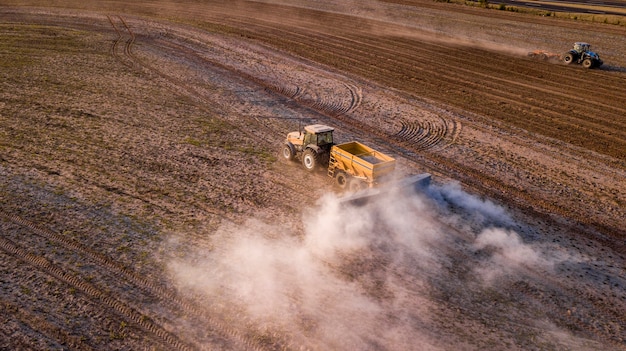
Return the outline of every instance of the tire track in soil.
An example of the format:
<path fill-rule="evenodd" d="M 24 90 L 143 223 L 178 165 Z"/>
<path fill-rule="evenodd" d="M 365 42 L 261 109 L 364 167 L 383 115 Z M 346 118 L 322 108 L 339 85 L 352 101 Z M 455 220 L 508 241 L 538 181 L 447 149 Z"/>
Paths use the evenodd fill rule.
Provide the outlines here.
<path fill-rule="evenodd" d="M 222 322 L 208 312 L 202 311 L 170 290 L 160 286 L 147 279 L 128 268 L 121 265 L 108 257 L 86 247 L 79 243 L 60 234 L 42 228 L 16 215 L 8 214 L 0 209 L 0 217 L 30 230 L 35 234 L 43 238 L 58 244 L 73 252 L 78 253 L 102 269 L 109 271 L 114 276 L 122 277 L 145 293 L 158 298 L 160 302 L 175 310 L 183 310 L 187 313 L 206 322 L 220 335 L 228 338 L 244 349 L 259 351 L 267 350 L 256 341 L 243 335 L 242 333 Z M 11 248 L 11 243 L 3 244 L 8 239 L 0 238 L 0 248 L 4 245 L 11 250 L 10 254 L 16 251 Z M 33 257 L 32 261 L 48 261 L 42 257 L 38 259 Z M 158 326 L 149 326 L 149 328 L 157 330 Z M 54 272 L 63 272 L 57 267 Z M 254 330 L 249 324 L 247 329 Z M 289 344 L 283 340 L 281 344 Z M 39 266 L 47 266 L 40 263 Z M 89 288 L 91 293 L 93 288 Z"/>
<path fill-rule="evenodd" d="M 292 100 L 301 105 L 328 116 L 338 117 L 352 112 L 360 106 L 362 99 L 362 92 L 358 87 L 346 83 L 342 84 L 348 89 L 351 98 L 348 107 L 343 107 L 341 103 L 326 102 L 324 98 L 312 99 L 306 99 L 305 94 L 306 90 L 298 86 L 291 87 L 272 84 L 263 79 L 236 69 L 214 60 L 210 60 L 211 64 L 223 68 L 258 84 L 267 90 Z M 446 137 L 447 133 L 442 133 L 441 130 L 447 131 L 447 123 L 443 120 L 443 126 L 426 121 L 409 122 L 403 119 L 401 129 L 395 136 L 401 141 L 406 141 L 408 145 L 422 150 L 436 146 L 440 140 Z M 175 48 L 204 61 L 210 61 L 206 58 L 201 56 L 197 51 L 185 46 L 171 42 L 167 42 L 168 46 Z M 275 133 L 284 134 L 283 130 L 269 125 L 266 121 L 272 117 L 265 116 L 261 118 L 255 117 L 264 127 Z M 453 129 L 458 132 L 453 134 L 452 140 L 449 144 L 453 143 L 460 130 L 457 126 L 458 122 L 452 121 Z M 121 35 L 108 15 L 109 20 L 121 38 Z M 132 51 L 125 49 L 124 53 L 130 56 Z M 124 23 L 125 28 L 130 31 L 129 27 Z M 264 27 L 271 30 L 273 27 Z M 126 43 L 131 43 L 130 38 Z"/>
<path fill-rule="evenodd" d="M 442 122 L 434 124 L 428 121 L 407 122 L 394 136 L 402 140 L 406 140 L 408 144 L 420 150 L 424 150 L 437 147 L 442 149 L 452 144 L 460 134 L 461 130 L 461 126 L 459 122 L 454 120 L 447 121 L 443 117 L 437 116 Z M 350 102 L 346 108 L 342 102 L 327 101 L 324 97 L 316 99 L 310 99 L 300 98 L 303 94 L 296 96 L 292 96 L 283 93 L 287 90 L 267 83 L 264 79 L 230 68 L 235 74 L 243 75 L 250 80 L 254 81 L 279 94 L 288 98 L 291 98 L 303 106 L 307 107 L 328 117 L 336 117 L 345 116 L 353 112 L 359 108 L 363 99 L 362 89 L 352 84 L 342 83 L 348 90 L 350 94 Z M 276 27 L 264 26 L 259 23 L 255 23 L 254 27 L 260 27 L 268 31 L 276 31 Z M 247 25 L 243 22 L 232 21 L 241 26 Z M 220 63 L 211 61 L 227 69 L 229 68 Z M 297 33 L 289 32 L 288 34 L 292 36 L 297 36 Z M 419 129 L 419 133 L 415 133 L 412 129 Z M 282 134 L 285 132 L 279 130 L 277 132 Z M 301 39 L 305 40 L 303 34 Z M 288 40 L 286 36 L 283 40 Z M 449 140 L 444 142 L 444 139 Z"/>
<path fill-rule="evenodd" d="M 119 21 L 118 25 L 115 25 L 115 21 L 112 16 L 106 16 L 110 23 L 115 30 L 118 37 L 112 45 L 111 52 L 117 60 L 127 67 L 139 70 L 144 69 L 156 76 L 164 80 L 169 84 L 164 87 L 175 94 L 191 98 L 195 105 L 201 109 L 206 111 L 208 106 L 214 106 L 220 102 L 214 101 L 209 101 L 203 97 L 203 95 L 183 81 L 165 73 L 145 63 L 134 54 L 132 48 L 136 40 L 136 36 L 126 21 L 121 16 L 117 15 L 116 17 Z M 139 200 L 168 212 L 172 214 L 172 210 L 137 195 L 119 189 L 101 185 L 102 184 L 92 184 L 105 190 L 114 192 L 119 195 L 126 196 Z M 201 210 L 208 213 L 234 219 L 233 215 L 229 213 L 219 213 L 197 202 L 196 207 Z M 125 42 L 125 46 L 123 50 L 123 55 L 119 55 L 117 47 L 123 32 L 118 28 L 125 28 L 124 32 L 128 32 L 129 38 Z M 240 131 L 251 138 L 256 137 L 246 129 L 239 128 L 228 121 L 223 120 L 231 129 Z"/>
<path fill-rule="evenodd" d="M 175 336 L 153 321 L 145 314 L 104 292 L 102 290 L 74 275 L 67 273 L 52 262 L 41 256 L 32 254 L 21 248 L 6 238 L 0 237 L 0 249 L 12 256 L 17 260 L 21 261 L 77 289 L 93 300 L 100 301 L 134 323 L 142 329 L 157 337 L 172 350 L 189 351 L 194 350 L 190 346 L 186 345 Z"/>
<path fill-rule="evenodd" d="M 198 99 L 202 96 L 194 89 L 180 80 L 168 75 L 157 69 L 143 62 L 134 55 L 132 47 L 135 43 L 136 37 L 130 27 L 120 15 L 116 16 L 124 29 L 124 33 L 128 33 L 129 37 L 126 42 L 123 52 L 123 57 L 127 58 L 133 64 L 129 64 L 124 61 L 118 53 L 116 47 L 120 39 L 115 40 L 111 51 L 117 59 L 125 65 L 129 67 L 140 69 L 144 68 L 159 77 L 164 79 L 174 87 L 184 91 L 186 96 L 189 96 Z M 111 16 L 106 16 L 115 30 L 118 38 L 122 36 L 121 32 L 115 24 Z M 167 88 L 173 92 L 180 95 L 180 91 L 171 87 Z M 207 103 L 203 99 L 201 103 Z M 202 106 L 202 104 L 198 104 L 198 106 Z"/>
<path fill-rule="evenodd" d="M 233 74 L 257 85 L 269 93 L 274 94 L 282 98 L 287 99 L 286 105 L 293 103 L 299 108 L 304 108 L 325 115 L 339 116 L 346 115 L 355 111 L 360 107 L 363 99 L 362 93 L 362 89 L 355 85 L 343 82 L 339 84 L 344 86 L 348 92 L 348 104 L 343 100 L 336 101 L 323 96 L 310 94 L 308 89 L 295 85 L 277 85 L 267 80 L 249 73 L 241 71 L 234 67 L 227 65 L 222 62 L 205 57 L 198 51 L 192 48 L 176 43 L 169 41 L 162 41 L 163 45 L 175 50 L 180 53 L 185 53 L 186 57 L 194 57 L 209 64 L 223 69 Z M 302 120 L 309 118 L 297 117 L 292 118 L 276 116 L 253 116 L 253 118 L 274 135 L 284 135 L 285 131 L 282 125 L 279 127 L 267 122 L 274 119 L 279 120 L 289 119 Z"/>
<path fill-rule="evenodd" d="M 133 63 L 133 67 L 140 69 L 144 69 L 161 78 L 171 85 L 165 87 L 175 93 L 192 99 L 197 107 L 206 111 L 208 106 L 213 106 L 217 105 L 226 111 L 227 109 L 224 104 L 217 101 L 211 101 L 204 97 L 202 93 L 192 87 L 187 83 L 180 79 L 176 78 L 153 66 L 144 62 L 133 53 L 133 46 L 136 40 L 136 36 L 122 16 L 117 15 L 120 21 L 130 36 L 126 43 L 124 50 L 124 55 Z M 240 128 L 228 121 L 222 121 L 227 124 L 233 129 L 238 131 L 252 138 L 257 136 L 250 132 L 245 128 Z"/>
<path fill-rule="evenodd" d="M 255 83 L 263 87 L 267 90 L 297 103 L 298 105 L 324 114 L 337 115 L 344 115 L 352 113 L 360 107 L 363 99 L 362 89 L 354 84 L 343 82 L 338 82 L 338 85 L 345 87 L 348 93 L 346 99 L 336 98 L 341 95 L 339 90 L 335 92 L 336 95 L 329 97 L 328 95 L 316 94 L 306 94 L 310 90 L 302 87 L 296 86 L 295 93 L 290 89 L 269 82 L 261 76 L 257 76 L 252 74 L 243 72 L 234 68 L 212 60 L 211 63 L 220 65 L 237 75 L 242 76 Z M 276 130 L 280 135 L 284 134 L 284 130 Z"/>
<path fill-rule="evenodd" d="M 132 61 L 128 62 L 129 61 L 123 59 L 124 56 L 128 56 L 130 53 L 129 45 L 134 41 L 132 38 L 127 40 L 123 50 L 124 55 L 120 55 L 118 52 L 119 48 L 118 47 L 123 37 L 122 33 L 115 24 L 111 16 L 107 15 L 106 17 L 115 31 L 117 36 L 114 40 L 111 46 L 110 51 L 111 56 L 115 58 L 119 62 L 125 66 L 129 68 L 133 68 Z"/>
<path fill-rule="evenodd" d="M 455 142 L 461 131 L 461 123 L 457 121 L 449 121 L 439 116 L 437 120 L 408 120 L 403 118 L 400 122 L 401 130 L 391 137 L 397 138 L 400 142 L 418 150 L 439 149 L 443 149 L 451 145 Z"/>

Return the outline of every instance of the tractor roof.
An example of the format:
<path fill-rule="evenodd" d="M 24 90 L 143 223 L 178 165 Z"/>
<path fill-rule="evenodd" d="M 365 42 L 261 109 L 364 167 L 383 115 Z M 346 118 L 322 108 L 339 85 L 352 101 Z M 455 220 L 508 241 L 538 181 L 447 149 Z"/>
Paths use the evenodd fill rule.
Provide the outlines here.
<path fill-rule="evenodd" d="M 334 130 L 334 128 L 324 125 L 318 124 L 314 124 L 316 125 L 309 125 L 304 127 L 305 131 L 314 134 L 332 131 Z"/>
<path fill-rule="evenodd" d="M 582 45 L 586 46 L 590 46 L 590 44 L 585 42 L 576 42 L 573 44 L 577 45 L 581 45 L 582 47 Z"/>

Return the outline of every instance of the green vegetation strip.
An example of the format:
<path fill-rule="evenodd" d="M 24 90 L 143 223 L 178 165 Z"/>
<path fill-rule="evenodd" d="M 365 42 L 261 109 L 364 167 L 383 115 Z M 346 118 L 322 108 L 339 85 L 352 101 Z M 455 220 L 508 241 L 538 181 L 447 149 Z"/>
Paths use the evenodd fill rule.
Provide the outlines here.
<path fill-rule="evenodd" d="M 565 7 L 569 8 L 578 9 L 588 10 L 602 12 L 614 12 L 621 13 L 626 15 L 626 8 L 589 4 L 578 3 L 566 2 L 561 2 L 533 0 L 525 0 L 525 2 L 538 4 L 543 5 L 556 5 Z"/>

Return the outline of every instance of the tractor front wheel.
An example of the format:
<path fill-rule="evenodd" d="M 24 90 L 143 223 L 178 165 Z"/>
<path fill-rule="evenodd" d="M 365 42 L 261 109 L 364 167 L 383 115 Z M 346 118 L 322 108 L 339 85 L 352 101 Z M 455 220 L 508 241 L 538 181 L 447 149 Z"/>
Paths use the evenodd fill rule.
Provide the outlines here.
<path fill-rule="evenodd" d="M 318 162 L 318 156 L 316 152 L 310 149 L 308 149 L 304 151 L 302 158 L 302 162 L 304 167 L 309 171 L 313 171 L 316 169 Z"/>
<path fill-rule="evenodd" d="M 282 154 L 283 158 L 289 161 L 293 161 L 295 156 L 295 152 L 294 147 L 289 143 L 287 143 L 283 145 L 283 146 L 281 154 Z"/>

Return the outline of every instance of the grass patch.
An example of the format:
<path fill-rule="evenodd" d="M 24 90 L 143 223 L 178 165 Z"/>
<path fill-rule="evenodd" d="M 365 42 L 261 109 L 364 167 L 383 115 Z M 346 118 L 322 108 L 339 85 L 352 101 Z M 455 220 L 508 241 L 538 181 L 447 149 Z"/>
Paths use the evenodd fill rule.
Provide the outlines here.
<path fill-rule="evenodd" d="M 36 53 L 41 55 L 42 51 L 55 52 L 63 51 L 78 52 L 86 49 L 82 39 L 88 34 L 63 28 L 47 26 L 27 24 L 0 24 L 0 53 L 6 53 L 19 56 L 23 56 Z"/>
<path fill-rule="evenodd" d="M 184 143 L 192 145 L 198 147 L 204 145 L 204 142 L 200 140 L 191 137 L 187 137 L 184 139 Z"/>
<path fill-rule="evenodd" d="M 271 163 L 276 161 L 277 160 L 276 156 L 272 153 L 262 149 L 254 147 L 246 146 L 248 147 L 241 147 L 236 150 L 243 153 L 254 156 L 262 161 Z"/>

